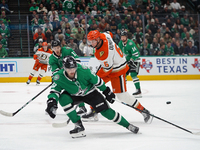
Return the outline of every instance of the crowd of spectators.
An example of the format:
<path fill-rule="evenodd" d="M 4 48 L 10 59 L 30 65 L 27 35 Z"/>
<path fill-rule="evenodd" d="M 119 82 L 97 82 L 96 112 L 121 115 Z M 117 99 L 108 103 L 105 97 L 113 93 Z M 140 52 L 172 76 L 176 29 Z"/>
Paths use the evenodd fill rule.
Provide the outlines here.
<path fill-rule="evenodd" d="M 9 53 L 8 42 L 8 38 L 12 37 L 11 36 L 10 29 L 10 20 L 8 16 L 7 18 L 7 15 L 12 13 L 14 12 L 9 9 L 9 8 L 6 0 L 1 0 L 0 7 L 0 58 L 2 58 L 7 57 Z"/>
<path fill-rule="evenodd" d="M 177 0 L 168 0 L 164 1 L 158 0 L 30 0 L 29 3 L 30 18 L 34 43 L 35 45 L 34 52 L 40 46 L 39 42 L 47 41 L 51 45 L 52 40 L 56 39 L 61 41 L 62 46 L 67 46 L 73 48 L 76 53 L 80 56 L 94 56 L 94 49 L 87 44 L 86 36 L 89 31 L 94 30 L 99 30 L 100 32 L 111 31 L 113 34 L 113 40 L 118 44 L 120 40 L 120 30 L 125 28 L 128 32 L 128 38 L 134 40 L 142 56 L 153 55 L 195 55 L 199 54 L 199 27 L 197 16 L 191 16 L 186 10 L 185 6 L 181 5 Z"/>

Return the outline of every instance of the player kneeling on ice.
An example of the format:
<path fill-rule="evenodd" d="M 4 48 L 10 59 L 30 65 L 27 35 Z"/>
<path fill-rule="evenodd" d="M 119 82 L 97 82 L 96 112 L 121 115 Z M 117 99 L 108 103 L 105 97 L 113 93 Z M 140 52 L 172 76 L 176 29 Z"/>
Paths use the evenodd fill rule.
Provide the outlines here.
<path fill-rule="evenodd" d="M 46 112 L 51 116 L 49 117 L 55 118 L 55 112 L 57 108 L 57 101 L 62 106 L 65 112 L 70 119 L 75 125 L 74 129 L 69 132 L 73 138 L 82 137 L 86 136 L 84 132 L 84 126 L 83 126 L 80 118 L 77 114 L 73 106 L 75 103 L 84 102 L 92 106 L 96 111 L 101 113 L 105 117 L 126 128 L 137 135 L 139 128 L 131 124 L 122 116 L 117 112 L 110 108 L 107 102 L 114 103 L 115 94 L 110 90 L 110 88 L 105 86 L 105 84 L 101 78 L 94 74 L 86 67 L 76 63 L 75 59 L 71 56 L 66 56 L 63 60 L 63 66 L 64 68 L 60 70 L 54 75 L 53 80 L 54 82 L 51 88 L 50 94 L 48 96 Z M 96 87 L 101 91 L 102 91 L 106 98 L 106 101 L 103 95 L 97 91 Z"/>
<path fill-rule="evenodd" d="M 30 74 L 28 78 L 28 81 L 25 83 L 30 84 L 31 80 L 35 74 L 39 69 L 41 69 L 39 74 L 37 78 L 36 84 L 39 85 L 40 83 L 40 81 L 44 75 L 47 70 L 47 68 L 50 55 L 51 57 L 52 51 L 51 49 L 48 49 L 48 45 L 47 42 L 43 42 L 42 47 L 41 49 L 40 47 L 34 55 L 34 57 L 35 63 L 33 67 L 33 71 Z"/>

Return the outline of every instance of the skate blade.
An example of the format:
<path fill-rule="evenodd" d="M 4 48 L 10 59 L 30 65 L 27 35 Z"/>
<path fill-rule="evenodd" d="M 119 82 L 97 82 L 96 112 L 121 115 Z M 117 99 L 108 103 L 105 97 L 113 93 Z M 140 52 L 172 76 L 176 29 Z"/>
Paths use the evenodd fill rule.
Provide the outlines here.
<path fill-rule="evenodd" d="M 71 134 L 72 138 L 77 138 L 86 137 L 86 135 L 84 131 L 81 131 L 81 132 L 73 134 Z"/>
<path fill-rule="evenodd" d="M 140 94 L 136 95 L 132 95 L 136 98 L 142 98 L 142 95 Z"/>
<path fill-rule="evenodd" d="M 96 117 L 92 117 L 87 119 L 86 118 L 82 118 L 80 119 L 84 122 L 97 122 L 99 120 L 97 116 Z"/>

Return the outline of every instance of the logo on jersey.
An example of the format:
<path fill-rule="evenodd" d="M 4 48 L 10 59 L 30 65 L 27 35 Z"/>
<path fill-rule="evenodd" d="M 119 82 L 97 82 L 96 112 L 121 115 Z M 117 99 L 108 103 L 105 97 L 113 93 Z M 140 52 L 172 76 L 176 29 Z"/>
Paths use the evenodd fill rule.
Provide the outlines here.
<path fill-rule="evenodd" d="M 199 58 L 195 58 L 194 60 L 194 64 L 192 64 L 193 68 L 197 68 L 200 72 L 200 60 L 197 59 Z"/>
<path fill-rule="evenodd" d="M 140 66 L 143 70 L 143 68 L 146 69 L 147 72 L 150 73 L 150 69 L 151 70 L 153 66 L 152 62 L 148 61 L 150 60 L 142 59 L 142 64 Z"/>
<path fill-rule="evenodd" d="M 104 51 L 100 51 L 102 52 L 99 52 L 100 58 L 104 53 Z"/>

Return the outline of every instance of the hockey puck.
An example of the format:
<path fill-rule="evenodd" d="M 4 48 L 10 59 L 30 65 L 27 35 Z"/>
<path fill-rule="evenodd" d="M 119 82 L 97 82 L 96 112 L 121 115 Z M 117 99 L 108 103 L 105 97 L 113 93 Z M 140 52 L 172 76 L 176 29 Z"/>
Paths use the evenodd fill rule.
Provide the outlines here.
<path fill-rule="evenodd" d="M 171 101 L 167 101 L 166 104 L 171 104 Z"/>

